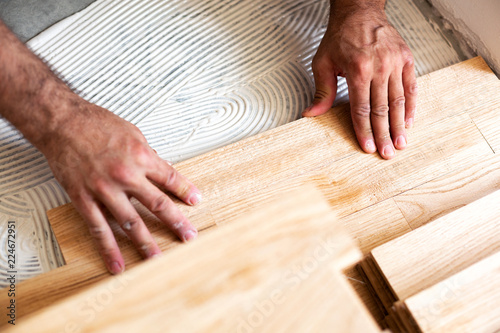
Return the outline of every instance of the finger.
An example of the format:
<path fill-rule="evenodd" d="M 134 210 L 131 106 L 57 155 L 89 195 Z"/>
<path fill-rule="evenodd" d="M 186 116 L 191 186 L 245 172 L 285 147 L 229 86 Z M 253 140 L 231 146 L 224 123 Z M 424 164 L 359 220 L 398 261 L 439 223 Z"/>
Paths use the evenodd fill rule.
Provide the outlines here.
<path fill-rule="evenodd" d="M 370 100 L 370 81 L 365 79 L 356 77 L 352 78 L 348 74 L 347 81 L 353 125 L 358 141 L 362 149 L 367 153 L 375 153 L 376 148 L 371 125 L 370 115 L 371 111 Z"/>
<path fill-rule="evenodd" d="M 190 205 L 195 205 L 200 202 L 201 202 L 202 198 L 200 191 L 185 177 L 178 172 L 170 165 L 162 159 L 158 158 L 156 163 L 156 167 L 148 170 L 147 175 L 148 178 L 157 184 L 162 188 L 170 192 L 184 202 Z"/>
<path fill-rule="evenodd" d="M 385 159 L 391 159 L 395 154 L 395 150 L 391 138 L 389 130 L 389 116 L 388 93 L 388 78 L 380 76 L 372 81 L 371 88 L 371 123 L 373 130 L 373 134 L 375 138 L 375 143 L 380 154 Z"/>
<path fill-rule="evenodd" d="M 406 128 L 410 128 L 413 126 L 414 122 L 417 104 L 417 83 L 415 75 L 414 64 L 412 57 L 410 60 L 408 60 L 403 68 L 402 78 L 403 82 L 405 101 L 405 120 Z"/>
<path fill-rule="evenodd" d="M 146 184 L 131 193 L 137 199 L 163 222 L 182 240 L 188 241 L 197 237 L 197 230 L 181 212 L 168 196 L 151 183 Z"/>
<path fill-rule="evenodd" d="M 144 258 L 150 258 L 161 253 L 161 251 L 141 218 L 129 200 L 127 195 L 123 192 L 119 192 L 115 193 L 111 193 L 102 197 L 101 200 L 114 217 L 120 226 Z"/>
<path fill-rule="evenodd" d="M 401 70 L 393 72 L 393 73 L 389 79 L 389 111 L 390 131 L 394 146 L 398 149 L 404 149 L 407 144 L 407 137 L 405 127 L 405 102 L 404 91 L 402 81 Z"/>
<path fill-rule="evenodd" d="M 91 197 L 86 197 L 79 200 L 72 200 L 77 209 L 82 215 L 89 227 L 89 231 L 91 235 L 96 242 L 98 250 L 104 261 L 109 272 L 113 274 L 118 274 L 124 271 L 125 267 L 124 261 L 112 231 L 107 221 L 97 203 Z"/>
<path fill-rule="evenodd" d="M 336 96 L 337 90 L 337 75 L 332 67 L 325 63 L 321 64 L 318 62 L 313 67 L 313 71 L 316 88 L 312 105 L 307 108 L 302 114 L 302 116 L 307 117 L 317 116 L 326 113 L 332 106 Z"/>

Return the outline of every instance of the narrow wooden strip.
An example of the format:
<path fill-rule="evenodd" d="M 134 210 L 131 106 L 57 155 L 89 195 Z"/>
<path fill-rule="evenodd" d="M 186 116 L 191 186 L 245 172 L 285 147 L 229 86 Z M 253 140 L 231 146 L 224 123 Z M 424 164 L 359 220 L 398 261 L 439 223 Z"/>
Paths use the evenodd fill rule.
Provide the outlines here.
<path fill-rule="evenodd" d="M 82 264 L 87 263 L 96 265 L 102 269 L 102 265 L 97 259 L 93 240 L 83 219 L 70 203 L 47 212 L 48 216 L 56 235 L 67 265 L 74 263 Z M 137 201 L 132 198 L 132 203 L 146 224 L 161 249 L 166 250 L 182 242 L 160 222 L 153 214 Z M 111 226 L 124 257 L 128 259 L 126 262 L 127 267 L 131 267 L 142 259 L 131 242 L 123 231 L 117 224 L 113 217 L 108 213 L 106 217 Z M 190 216 L 191 221 L 201 230 L 205 230 L 215 227 L 216 223 L 211 214 L 207 212 L 207 208 L 200 208 L 197 214 Z M 185 211 L 189 217 L 190 213 L 183 204 L 178 206 Z M 62 223 L 70 223 L 65 227 L 60 226 Z M 90 257 L 88 250 L 92 250 Z M 86 258 L 94 258 L 89 260 Z"/>
<path fill-rule="evenodd" d="M 403 300 L 449 277 L 487 256 L 500 250 L 500 190 L 455 211 L 437 220 L 373 250 L 371 254 L 378 267 L 397 299 Z"/>
<path fill-rule="evenodd" d="M 358 267 L 360 273 L 369 284 L 371 294 L 376 299 L 378 304 L 381 305 L 380 310 L 385 314 L 389 314 L 390 308 L 398 299 L 391 287 L 389 281 L 388 282 L 371 253 L 363 258 Z"/>
<path fill-rule="evenodd" d="M 404 327 L 400 331 L 411 333 L 422 333 L 422 332 L 407 307 L 404 301 L 397 301 L 393 306 L 394 310 L 394 314 L 392 317 L 396 317 L 403 323 Z"/>
<path fill-rule="evenodd" d="M 498 104 L 499 84 L 499 80 L 481 57 L 476 57 L 460 63 L 434 72 L 423 76 L 418 79 L 419 91 L 416 119 L 417 122 L 425 121 L 427 117 L 439 117 L 436 119 L 443 119 L 455 114 L 462 112 L 467 112 L 474 116 L 473 113 L 478 112 L 485 112 Z"/>
<path fill-rule="evenodd" d="M 326 331 L 335 330 L 339 324 L 345 332 L 379 332 L 378 328 L 346 282 L 341 280 L 338 272 L 347 264 L 352 265 L 361 258 L 361 253 L 339 223 L 318 191 L 307 186 L 277 198 L 250 215 L 208 234 L 197 242 L 173 249 L 163 257 L 136 267 L 118 276 L 108 278 L 83 292 L 22 320 L 15 329 L 23 331 L 54 332 L 73 327 L 87 331 L 150 331 L 175 332 L 198 331 L 242 331 L 247 325 L 254 329 L 262 327 L 265 331 L 276 332 L 276 328 L 284 332 L 300 332 L 307 326 Z M 291 322 L 288 327 L 281 319 L 286 317 Z"/>
<path fill-rule="evenodd" d="M 440 217 L 500 189 L 500 154 L 495 154 L 480 160 L 475 160 L 471 158 L 466 158 L 460 165 L 461 167 L 456 170 L 394 197 L 394 200 L 397 204 L 411 228 L 415 229 Z"/>
<path fill-rule="evenodd" d="M 412 230 L 411 229 L 396 203 L 390 198 L 349 215 L 342 218 L 340 220 L 351 234 L 357 241 L 359 247 L 365 255 L 375 248 Z"/>
<path fill-rule="evenodd" d="M 497 252 L 460 272 L 405 300 L 406 306 L 422 332 L 444 332 L 500 332 L 500 252 Z"/>

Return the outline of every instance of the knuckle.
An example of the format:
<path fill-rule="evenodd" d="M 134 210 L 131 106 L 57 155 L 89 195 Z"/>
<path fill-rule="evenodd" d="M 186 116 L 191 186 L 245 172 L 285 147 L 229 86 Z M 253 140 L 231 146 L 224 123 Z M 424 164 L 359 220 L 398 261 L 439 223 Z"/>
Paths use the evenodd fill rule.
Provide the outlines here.
<path fill-rule="evenodd" d="M 167 173 L 165 181 L 165 186 L 171 186 L 177 181 L 178 175 L 177 177 L 177 172 L 173 169 L 169 172 Z"/>
<path fill-rule="evenodd" d="M 395 108 L 397 109 L 404 108 L 405 104 L 405 97 L 403 96 L 399 96 L 390 101 L 390 109 Z"/>
<path fill-rule="evenodd" d="M 379 75 L 384 74 L 390 72 L 394 65 L 394 63 L 389 55 L 385 54 L 386 55 L 383 55 L 379 61 L 378 67 L 378 71 L 377 72 Z"/>
<path fill-rule="evenodd" d="M 148 165 L 149 162 L 152 156 L 151 152 L 153 152 L 149 148 L 145 143 L 138 141 L 136 141 L 131 145 L 130 149 L 132 156 L 134 156 L 135 160 L 142 165 Z"/>
<path fill-rule="evenodd" d="M 354 57 L 349 66 L 349 71 L 356 75 L 359 79 L 363 80 L 363 79 L 367 80 L 369 79 L 368 75 L 370 74 L 372 67 L 372 62 L 370 58 L 365 55 L 359 55 Z"/>
<path fill-rule="evenodd" d="M 66 192 L 73 202 L 81 203 L 85 201 L 86 201 L 87 197 L 86 193 L 84 190 L 75 188 L 76 187 L 71 186 L 69 187 L 67 187 Z"/>
<path fill-rule="evenodd" d="M 372 116 L 381 118 L 383 117 L 387 117 L 389 110 L 389 106 L 387 105 L 378 105 L 374 107 L 373 107 L 371 111 Z"/>
<path fill-rule="evenodd" d="M 124 164 L 120 163 L 120 164 L 115 165 L 111 168 L 110 173 L 111 178 L 123 184 L 128 184 L 133 183 L 135 177 L 135 173 L 132 168 L 131 168 Z"/>
<path fill-rule="evenodd" d="M 352 108 L 352 113 L 353 117 L 366 118 L 368 118 L 369 117 L 371 112 L 371 108 L 370 104 L 366 103 L 362 104 L 356 105 Z"/>
<path fill-rule="evenodd" d="M 185 227 L 186 223 L 186 221 L 185 220 L 181 218 L 172 223 L 171 226 L 173 230 L 179 230 Z"/>
<path fill-rule="evenodd" d="M 105 239 L 107 234 L 105 228 L 100 226 L 90 226 L 89 228 L 89 232 L 91 236 L 95 239 L 99 241 Z"/>
<path fill-rule="evenodd" d="M 314 97 L 314 101 L 321 100 L 325 99 L 329 97 L 329 93 L 323 89 L 319 88 L 320 89 L 316 89 Z"/>
<path fill-rule="evenodd" d="M 392 132 L 395 133 L 404 133 L 406 129 L 404 123 L 396 123 L 398 124 L 391 123 L 390 127 Z"/>
<path fill-rule="evenodd" d="M 93 180 L 93 185 L 92 187 L 95 193 L 100 197 L 107 196 L 110 191 L 111 187 L 109 183 L 105 180 L 101 178 Z"/>
<path fill-rule="evenodd" d="M 116 254 L 116 250 L 113 248 L 106 247 L 102 246 L 100 246 L 99 251 L 102 257 L 103 256 L 105 258 L 111 258 Z"/>
<path fill-rule="evenodd" d="M 413 66 L 414 64 L 414 58 L 409 48 L 405 45 L 405 46 L 402 51 L 402 58 L 405 65 L 409 66 Z"/>
<path fill-rule="evenodd" d="M 325 67 L 329 67 L 330 61 L 330 59 L 322 53 L 318 51 L 315 55 L 312 60 L 312 64 L 311 64 L 313 72 L 314 71 L 319 71 L 325 68 Z"/>
<path fill-rule="evenodd" d="M 139 215 L 134 215 L 129 218 L 125 219 L 125 223 L 124 221 L 121 225 L 122 229 L 126 231 L 127 232 L 132 232 L 140 227 L 142 220 Z"/>
<path fill-rule="evenodd" d="M 416 96 L 418 91 L 418 85 L 416 81 L 413 81 L 409 86 L 407 90 L 407 94 L 411 96 Z"/>
<path fill-rule="evenodd" d="M 151 252 L 151 251 L 155 246 L 155 245 L 154 241 L 146 241 L 137 246 L 141 252 L 142 251 L 148 257 Z"/>
<path fill-rule="evenodd" d="M 170 206 L 170 199 L 165 195 L 161 195 L 154 199 L 152 203 L 150 208 L 151 212 L 155 213 L 159 213 L 167 210 Z"/>

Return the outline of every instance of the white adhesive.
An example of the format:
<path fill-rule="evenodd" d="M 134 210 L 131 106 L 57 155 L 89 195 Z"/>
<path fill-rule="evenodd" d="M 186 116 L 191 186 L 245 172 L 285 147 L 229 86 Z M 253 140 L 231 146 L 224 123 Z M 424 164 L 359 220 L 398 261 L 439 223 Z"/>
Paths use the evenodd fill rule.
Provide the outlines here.
<path fill-rule="evenodd" d="M 83 97 L 110 110 L 140 127 L 152 147 L 163 158 L 175 163 L 295 120 L 311 101 L 314 90 L 311 61 L 326 27 L 329 0 L 258 0 L 250 1 L 216 0 L 197 1 L 191 0 L 153 1 L 125 0 L 120 1 L 98 0 L 81 12 L 57 24 L 33 39 L 27 45 L 42 57 Z M 18 238 L 38 246 L 23 251 L 27 253 L 19 270 L 26 272 L 24 279 L 61 265 L 63 260 L 48 224 L 45 211 L 68 202 L 68 198 L 52 176 L 43 156 L 4 121 L 0 118 L 0 223 L 9 218 L 26 224 Z M 389 0 L 387 4 L 388 17 L 408 42 L 415 55 L 417 73 L 421 75 L 459 61 L 459 57 L 440 32 L 425 19 L 413 3 L 406 0 Z M 348 100 L 345 79 L 340 79 L 337 102 Z M 3 244 L 0 253 L 0 275 L 6 274 L 6 248 Z M 5 240 L 7 231 L 0 229 L 0 239 Z"/>

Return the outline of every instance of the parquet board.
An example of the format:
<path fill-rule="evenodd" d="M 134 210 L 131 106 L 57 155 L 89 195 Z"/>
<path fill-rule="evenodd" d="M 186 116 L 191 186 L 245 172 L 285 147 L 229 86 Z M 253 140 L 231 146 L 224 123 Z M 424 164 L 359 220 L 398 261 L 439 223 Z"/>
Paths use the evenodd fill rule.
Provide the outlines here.
<path fill-rule="evenodd" d="M 456 332 L 473 333 L 491 333 L 500 331 L 500 252 L 497 252 L 460 272 L 411 297 L 397 305 L 399 315 L 405 319 L 409 332 L 440 333 Z M 419 330 L 415 329 L 414 324 L 418 326 Z"/>
<path fill-rule="evenodd" d="M 440 217 L 500 189 L 500 154 L 495 154 L 480 160 L 468 159 L 463 167 L 408 191 L 398 195 L 393 198 L 410 226 L 415 229 Z"/>
<path fill-rule="evenodd" d="M 285 193 L 283 197 L 272 200 L 249 215 L 222 227 L 192 244 L 174 249 L 161 258 L 147 262 L 118 276 L 108 278 L 89 289 L 24 319 L 16 329 L 21 331 L 54 332 L 74 327 L 84 331 L 114 332 L 118 331 L 177 332 L 245 332 L 249 331 L 270 332 L 303 332 L 308 329 L 317 332 L 381 332 L 346 280 L 340 276 L 340 270 L 358 261 L 362 255 L 317 190 L 310 186 Z"/>
<path fill-rule="evenodd" d="M 379 295 L 386 309 L 390 309 L 393 303 L 398 300 L 404 300 L 463 270 L 478 261 L 500 250 L 500 191 L 497 191 L 398 238 L 374 249 L 371 253 L 371 257 L 363 263 L 363 269 Z"/>

